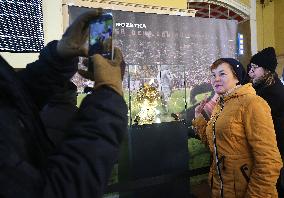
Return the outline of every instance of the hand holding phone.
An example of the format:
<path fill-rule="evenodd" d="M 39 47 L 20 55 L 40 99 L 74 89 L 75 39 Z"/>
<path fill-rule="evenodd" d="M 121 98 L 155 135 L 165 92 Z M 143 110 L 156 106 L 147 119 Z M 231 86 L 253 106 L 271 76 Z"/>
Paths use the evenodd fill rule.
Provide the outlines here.
<path fill-rule="evenodd" d="M 69 57 L 75 57 L 80 56 L 87 57 L 88 55 L 88 50 L 86 44 L 88 37 L 89 31 L 88 33 L 88 28 L 84 28 L 89 25 L 91 21 L 100 17 L 102 13 L 102 8 L 97 8 L 99 9 L 94 9 L 91 11 L 86 12 L 81 15 L 75 19 L 65 32 L 60 40 L 58 41 L 57 46 L 57 51 L 60 57 L 66 58 Z"/>
<path fill-rule="evenodd" d="M 113 32 L 113 20 L 112 13 L 105 13 L 95 20 L 91 21 L 89 27 L 89 47 L 88 56 L 89 58 L 88 71 L 93 72 L 93 65 L 91 57 L 96 54 L 99 54 L 108 59 L 111 60 L 113 59 L 113 48 L 112 44 Z"/>

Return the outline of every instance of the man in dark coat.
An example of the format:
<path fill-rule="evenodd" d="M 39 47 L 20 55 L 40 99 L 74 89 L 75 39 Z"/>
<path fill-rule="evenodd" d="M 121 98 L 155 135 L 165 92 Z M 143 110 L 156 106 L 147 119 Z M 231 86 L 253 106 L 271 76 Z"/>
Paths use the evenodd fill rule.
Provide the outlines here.
<path fill-rule="evenodd" d="M 281 79 L 282 84 L 284 85 L 284 67 L 283 69 Z"/>
<path fill-rule="evenodd" d="M 41 118 L 45 127 L 46 132 L 48 136 L 55 145 L 60 144 L 64 138 L 66 134 L 65 133 L 70 124 L 73 120 L 78 110 L 77 103 L 77 88 L 75 84 L 70 81 L 66 86 L 56 88 L 56 93 L 53 97 L 49 99 L 47 104 L 43 108 L 40 112 Z"/>
<path fill-rule="evenodd" d="M 274 126 L 276 134 L 277 144 L 283 161 L 284 158 L 284 104 L 283 106 L 284 98 L 284 85 L 282 84 L 275 71 L 277 65 L 277 61 L 275 51 L 273 47 L 268 47 L 259 52 L 252 57 L 250 62 L 250 66 L 249 75 L 251 79 L 257 94 L 267 101 L 271 109 L 272 119 L 273 117 Z M 281 193 L 278 188 L 279 197 L 284 197 L 283 189 Z"/>
<path fill-rule="evenodd" d="M 78 17 L 67 30 L 60 41 L 54 41 L 48 44 L 40 53 L 39 60 L 29 65 L 23 70 L 16 72 L 7 64 L 4 59 L 0 57 L 0 170 L 0 197 L 7 198 L 96 198 L 102 196 L 113 166 L 117 159 L 119 148 L 123 135 L 127 129 L 127 108 L 122 95 L 122 82 L 121 69 L 122 53 L 116 48 L 114 61 L 105 60 L 102 56 L 98 55 L 92 57 L 94 64 L 94 79 L 96 83 L 94 91 L 84 99 L 72 123 L 66 132 L 67 136 L 58 148 L 54 148 L 53 143 L 49 139 L 40 120 L 39 111 L 56 92 L 54 88 L 60 86 L 65 86 L 77 69 L 77 56 L 87 56 L 87 51 L 83 48 L 88 34 L 88 25 L 90 21 L 100 16 L 102 11 L 100 8 Z"/>

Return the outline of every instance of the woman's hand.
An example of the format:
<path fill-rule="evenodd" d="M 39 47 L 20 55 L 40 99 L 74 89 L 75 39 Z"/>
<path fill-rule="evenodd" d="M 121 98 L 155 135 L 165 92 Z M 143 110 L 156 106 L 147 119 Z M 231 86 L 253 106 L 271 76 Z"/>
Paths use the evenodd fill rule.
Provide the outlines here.
<path fill-rule="evenodd" d="M 204 106 L 206 105 L 208 98 L 207 94 L 204 99 L 200 102 L 198 106 L 196 106 L 195 111 L 195 118 L 199 117 L 202 113 L 203 110 L 204 112 Z"/>

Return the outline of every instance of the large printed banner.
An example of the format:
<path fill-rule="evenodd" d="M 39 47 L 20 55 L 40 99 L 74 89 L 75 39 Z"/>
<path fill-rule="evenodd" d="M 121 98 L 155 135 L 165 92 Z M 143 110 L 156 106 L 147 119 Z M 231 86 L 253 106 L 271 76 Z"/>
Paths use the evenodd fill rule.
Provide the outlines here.
<path fill-rule="evenodd" d="M 149 85 L 156 88 L 161 99 L 156 106 L 160 112 L 166 112 L 171 113 L 180 112 L 198 102 L 196 96 L 208 91 L 210 71 L 209 70 L 210 65 L 217 59 L 223 57 L 236 57 L 236 48 L 237 22 L 228 20 L 197 18 L 182 16 L 163 15 L 140 13 L 117 11 L 113 11 L 114 23 L 114 45 L 118 47 L 122 50 L 128 68 L 127 72 L 128 78 L 125 78 L 124 85 L 125 93 L 129 93 L 129 105 L 131 102 L 131 111 L 132 121 L 134 121 L 141 108 L 137 102 L 137 96 L 145 84 Z M 71 21 L 81 13 L 87 10 L 87 8 L 69 7 Z"/>
<path fill-rule="evenodd" d="M 115 20 L 114 31 L 115 44 L 121 48 L 124 54 L 126 63 L 130 65 L 163 65 L 170 68 L 184 66 L 187 81 L 187 85 L 190 86 L 201 84 L 208 80 L 208 68 L 217 58 L 224 57 L 236 57 L 236 41 L 237 25 L 236 21 L 210 19 L 163 15 L 114 11 L 114 16 Z"/>

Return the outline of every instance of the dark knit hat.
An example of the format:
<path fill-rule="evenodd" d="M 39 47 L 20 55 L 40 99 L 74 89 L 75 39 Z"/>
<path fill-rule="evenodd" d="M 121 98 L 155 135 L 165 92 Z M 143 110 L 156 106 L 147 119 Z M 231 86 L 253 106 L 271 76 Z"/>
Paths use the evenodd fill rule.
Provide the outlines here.
<path fill-rule="evenodd" d="M 275 71 L 277 64 L 276 54 L 274 48 L 272 47 L 268 47 L 259 52 L 253 56 L 252 57 L 250 63 L 252 63 L 260 67 L 262 67 L 271 71 Z"/>
<path fill-rule="evenodd" d="M 219 59 L 231 65 L 235 73 L 237 78 L 239 81 L 239 83 L 237 83 L 242 85 L 247 83 L 247 75 L 245 70 L 242 64 L 237 60 L 233 58 L 223 58 Z"/>

